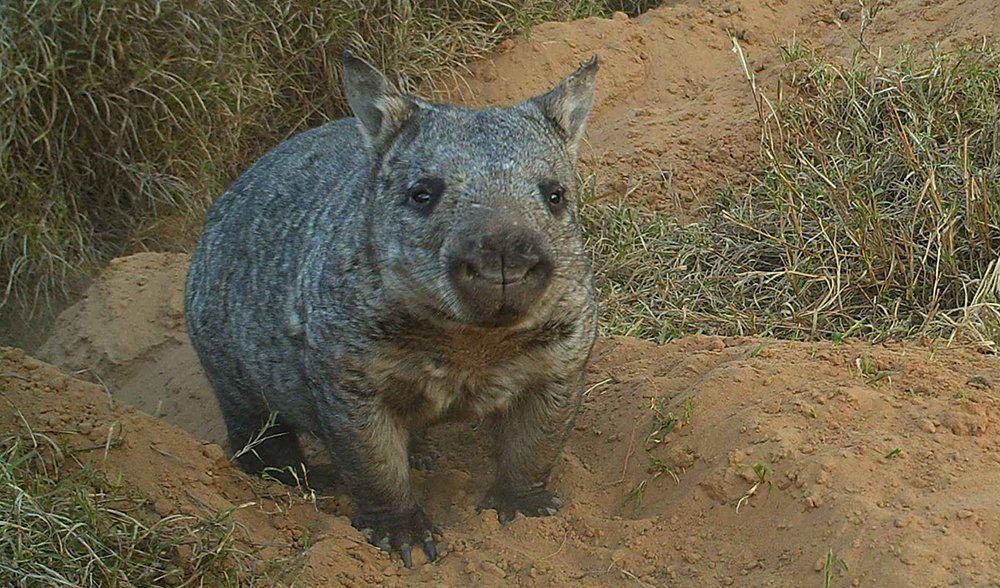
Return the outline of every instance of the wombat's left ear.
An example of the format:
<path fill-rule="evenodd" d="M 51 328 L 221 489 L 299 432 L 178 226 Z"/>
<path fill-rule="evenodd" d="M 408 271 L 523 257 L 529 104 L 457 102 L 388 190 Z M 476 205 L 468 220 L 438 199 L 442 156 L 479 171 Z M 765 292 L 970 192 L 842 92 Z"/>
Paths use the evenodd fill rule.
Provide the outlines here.
<path fill-rule="evenodd" d="M 391 87 L 382 73 L 366 61 L 354 54 L 349 50 L 345 50 L 342 56 L 343 64 L 344 91 L 351 110 L 360 123 L 361 129 L 370 147 L 377 153 L 382 152 L 403 125 L 415 111 L 417 107 L 413 100 Z"/>
<path fill-rule="evenodd" d="M 595 54 L 587 61 L 582 63 L 575 72 L 562 80 L 555 88 L 543 95 L 530 99 L 555 126 L 562 134 L 572 155 L 576 157 L 579 145 L 583 135 L 587 118 L 592 106 L 596 81 L 596 74 L 599 67 L 598 59 Z"/>

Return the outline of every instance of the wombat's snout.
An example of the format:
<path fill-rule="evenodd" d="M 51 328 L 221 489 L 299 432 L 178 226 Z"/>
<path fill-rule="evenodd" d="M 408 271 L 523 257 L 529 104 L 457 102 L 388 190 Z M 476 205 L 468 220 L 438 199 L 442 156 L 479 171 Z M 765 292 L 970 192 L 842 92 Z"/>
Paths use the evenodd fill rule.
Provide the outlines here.
<path fill-rule="evenodd" d="M 518 227 L 493 227 L 485 231 L 471 231 L 454 246 L 449 267 L 451 281 L 462 302 L 474 313 L 479 321 L 489 324 L 502 325 L 516 322 L 544 292 L 549 283 L 553 266 L 544 246 L 541 235 L 535 231 Z"/>

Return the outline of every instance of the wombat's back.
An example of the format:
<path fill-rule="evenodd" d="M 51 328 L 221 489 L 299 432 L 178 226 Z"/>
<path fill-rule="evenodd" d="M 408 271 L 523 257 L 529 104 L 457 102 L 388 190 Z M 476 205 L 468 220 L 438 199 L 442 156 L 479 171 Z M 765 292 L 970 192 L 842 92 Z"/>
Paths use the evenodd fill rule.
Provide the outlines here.
<path fill-rule="evenodd" d="M 211 378 L 213 371 L 228 371 L 227 377 L 248 380 L 247 385 L 273 387 L 281 379 L 296 380 L 294 339 L 295 295 L 319 272 L 304 269 L 311 263 L 336 264 L 339 255 L 347 255 L 347 248 L 338 242 L 346 232 L 341 230 L 357 213 L 368 166 L 363 141 L 354 119 L 341 119 L 288 138 L 253 164 L 211 206 L 188 273 L 185 303 L 186 322 L 189 336 Z M 272 373 L 268 366 L 282 366 L 281 373 Z"/>

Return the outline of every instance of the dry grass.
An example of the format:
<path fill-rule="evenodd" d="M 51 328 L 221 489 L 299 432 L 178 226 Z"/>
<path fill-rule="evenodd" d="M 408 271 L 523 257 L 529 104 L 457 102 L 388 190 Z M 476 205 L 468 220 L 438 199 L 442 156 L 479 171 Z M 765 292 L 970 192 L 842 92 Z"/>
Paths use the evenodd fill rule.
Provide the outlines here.
<path fill-rule="evenodd" d="M 343 0 L 334 11 L 327 5 L 301 1 L 157 2 L 116 2 L 111 0 L 13 1 L 0 3 L 0 193 L 0 311 L 30 313 L 65 293 L 71 278 L 99 266 L 108 256 L 145 247 L 161 249 L 187 244 L 194 235 L 171 235 L 176 226 L 195 227 L 205 207 L 242 169 L 287 135 L 344 114 L 339 75 L 340 53 L 348 44 L 390 72 L 408 89 L 432 79 L 443 80 L 463 64 L 487 53 L 502 39 L 542 21 L 589 16 L 623 8 L 635 12 L 654 4 L 646 0 L 436 0 L 421 2 Z"/>
<path fill-rule="evenodd" d="M 275 558 L 273 549 L 265 555 L 247 539 L 228 511 L 204 516 L 172 515 L 160 518 L 151 513 L 149 505 L 118 483 L 112 482 L 97 469 L 76 459 L 73 453 L 40 433 L 29 431 L 22 435 L 10 435 L 0 441 L 0 585 L 15 587 L 46 586 L 223 586 L 285 585 L 295 579 L 297 555 Z"/>
<path fill-rule="evenodd" d="M 965 49 L 922 59 L 906 54 L 889 66 L 859 59 L 848 63 L 828 63 L 799 47 L 789 47 L 786 92 L 773 103 L 755 92 L 762 116 L 761 167 L 752 186 L 724 190 L 716 210 L 702 224 L 680 228 L 668 218 L 618 204 L 591 202 L 585 209 L 590 248 L 595 252 L 607 332 L 664 340 L 686 332 L 769 335 L 790 338 L 842 338 L 850 335 L 873 340 L 926 336 L 954 338 L 995 349 L 1000 333 L 1000 57 L 991 49 Z"/>

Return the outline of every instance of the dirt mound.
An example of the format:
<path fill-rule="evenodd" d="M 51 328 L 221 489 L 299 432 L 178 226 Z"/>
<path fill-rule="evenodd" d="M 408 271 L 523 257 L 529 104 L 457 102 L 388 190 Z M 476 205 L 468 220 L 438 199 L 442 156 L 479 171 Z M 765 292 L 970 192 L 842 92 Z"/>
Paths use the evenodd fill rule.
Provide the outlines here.
<path fill-rule="evenodd" d="M 113 389 L 115 398 L 189 431 L 197 438 L 220 444 L 225 442 L 225 430 L 213 395 L 185 333 L 183 322 L 183 295 L 188 259 L 186 254 L 158 253 L 142 253 L 129 257 L 115 259 L 87 290 L 82 299 L 59 315 L 51 337 L 38 349 L 38 356 L 46 361 Z"/>
<path fill-rule="evenodd" d="M 0 380 L 3 400 L 0 404 L 0 429 L 11 434 L 24 434 L 27 425 L 33 432 L 59 438 L 78 460 L 89 460 L 112 480 L 119 480 L 145 502 L 147 517 L 192 516 L 212 518 L 221 512 L 232 512 L 239 540 L 248 542 L 261 549 L 260 558 L 287 558 L 301 552 L 302 538 L 314 508 L 305 502 L 290 500 L 284 487 L 257 480 L 249 481 L 231 466 L 220 446 L 195 439 L 184 431 L 109 397 L 103 386 L 77 379 L 14 348 L 0 347 Z M 346 538 L 352 529 L 344 518 L 330 517 L 324 521 L 324 530 Z M 342 549 L 329 553 L 331 565 L 348 568 L 353 565 L 349 552 Z"/>
<path fill-rule="evenodd" d="M 603 63 L 583 160 L 597 175 L 599 195 L 626 195 L 672 211 L 682 219 L 699 217 L 700 208 L 716 200 L 711 188 L 725 178 L 738 182 L 754 169 L 759 119 L 746 77 L 730 38 L 737 37 L 760 87 L 774 98 L 776 77 L 782 62 L 781 45 L 796 40 L 831 55 L 849 56 L 856 48 L 862 20 L 858 2 L 821 0 L 785 0 L 764 3 L 757 0 L 707 0 L 673 3 L 635 18 L 598 19 L 546 24 L 533 28 L 529 38 L 509 41 L 497 55 L 474 66 L 471 76 L 441 95 L 479 105 L 506 104 L 542 92 L 589 55 L 598 54 Z M 1000 34 L 1000 6 L 990 0 L 930 2 L 922 0 L 897 0 L 883 4 L 863 38 L 874 52 L 908 43 L 940 42 L 945 45 L 995 38 Z"/>
<path fill-rule="evenodd" d="M 315 539 L 304 568 L 310 580 L 343 583 L 378 581 L 456 585 L 547 584 L 795 585 L 816 580 L 830 551 L 838 581 L 976 585 L 1000 582 L 1000 509 L 994 489 L 1000 484 L 1000 404 L 994 384 L 1000 381 L 1000 362 L 968 351 L 902 346 L 841 345 L 692 337 L 661 347 L 628 339 L 599 341 L 582 413 L 552 483 L 571 504 L 559 517 L 520 520 L 501 528 L 493 513 L 477 513 L 475 506 L 491 474 L 484 441 L 468 426 L 443 427 L 434 434 L 444 454 L 436 472 L 415 474 L 418 493 L 446 532 L 441 563 L 408 571 L 365 544 L 348 523 L 349 506 L 341 497 L 321 497 L 316 505 L 294 498 L 279 512 L 261 506 L 241 510 L 242 522 L 256 542 L 291 541 L 305 532 Z M 111 397 L 152 406 L 163 398 L 165 418 L 194 434 L 190 438 L 176 428 L 128 408 L 110 409 L 104 388 L 72 379 L 15 352 L 7 352 L 3 373 L 16 376 L 6 395 L 34 427 L 78 433 L 91 443 L 100 443 L 117 421 L 125 442 L 109 452 L 108 465 L 165 509 L 193 508 L 189 492 L 206 505 L 221 509 L 253 496 L 253 485 L 227 464 L 219 447 L 203 443 L 223 430 L 194 356 L 181 332 L 176 300 L 187 260 L 184 256 L 142 255 L 117 261 L 80 304 L 64 315 L 61 333 L 46 345 L 47 354 L 86 365 L 109 384 Z"/>

